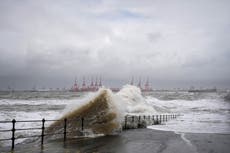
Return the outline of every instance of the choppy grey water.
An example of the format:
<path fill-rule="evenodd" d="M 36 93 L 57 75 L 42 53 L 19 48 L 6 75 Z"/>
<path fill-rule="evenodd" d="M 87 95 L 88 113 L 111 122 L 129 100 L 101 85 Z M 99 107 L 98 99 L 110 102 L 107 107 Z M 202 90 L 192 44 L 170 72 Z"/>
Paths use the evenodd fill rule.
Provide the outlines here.
<path fill-rule="evenodd" d="M 155 92 L 142 93 L 147 103 L 151 104 L 152 106 L 156 106 L 164 108 L 169 110 L 174 113 L 179 113 L 183 115 L 177 119 L 169 122 L 163 125 L 151 126 L 149 128 L 161 130 L 180 132 L 199 133 L 230 133 L 230 102 L 224 98 L 228 94 L 226 91 L 210 93 L 192 93 L 183 91 L 153 91 Z M 64 108 L 68 105 L 72 103 L 77 103 L 79 99 L 86 97 L 89 93 L 85 92 L 79 93 L 81 92 L 22 92 L 17 91 L 13 92 L 0 92 L 0 120 L 3 121 L 15 119 L 18 120 L 32 120 L 37 119 L 41 120 L 42 118 L 51 119 L 55 119 L 61 115 Z M 17 128 L 23 127 L 27 127 L 36 126 L 40 127 L 42 123 L 17 123 Z M 11 124 L 0 124 L 0 130 L 8 129 L 11 128 Z M 0 133 L 0 138 L 6 138 L 10 137 L 10 133 Z M 35 133 L 25 132 L 22 131 L 17 133 L 18 136 L 26 134 L 31 135 Z M 16 142 L 19 143 L 23 141 L 23 139 Z M 4 145 L 2 141 L 0 145 Z"/>

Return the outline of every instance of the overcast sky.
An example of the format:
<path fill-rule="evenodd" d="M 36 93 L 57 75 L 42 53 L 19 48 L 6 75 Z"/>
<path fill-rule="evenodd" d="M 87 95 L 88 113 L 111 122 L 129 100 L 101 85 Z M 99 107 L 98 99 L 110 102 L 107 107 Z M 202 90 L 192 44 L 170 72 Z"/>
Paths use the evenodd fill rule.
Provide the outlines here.
<path fill-rule="evenodd" d="M 107 86 L 120 86 L 130 81 L 133 75 L 137 83 L 140 76 L 144 82 L 148 76 L 153 88 L 187 87 L 194 85 L 198 87 L 205 86 L 211 87 L 215 86 L 223 88 L 230 87 L 230 0 L 224 0 L 106 0 L 0 0 L 0 89 L 5 89 L 9 86 L 19 89 L 27 89 L 34 86 L 41 87 L 70 87 L 76 75 L 80 83 L 83 76 L 90 77 L 102 76 L 102 79 Z"/>

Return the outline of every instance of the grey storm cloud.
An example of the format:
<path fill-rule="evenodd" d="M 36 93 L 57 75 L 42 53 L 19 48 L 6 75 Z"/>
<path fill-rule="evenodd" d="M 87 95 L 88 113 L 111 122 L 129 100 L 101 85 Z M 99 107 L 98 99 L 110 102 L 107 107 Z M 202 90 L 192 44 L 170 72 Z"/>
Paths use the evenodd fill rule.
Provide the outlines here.
<path fill-rule="evenodd" d="M 121 85 L 129 81 L 133 75 L 137 80 L 140 76 L 143 78 L 149 77 L 154 87 L 187 87 L 193 84 L 198 85 L 226 87 L 230 87 L 230 71 L 229 67 L 230 63 L 230 47 L 229 43 L 230 37 L 230 1 L 226 0 L 217 1 L 215 0 L 198 0 L 192 1 L 177 0 L 173 1 L 169 0 L 129 0 L 125 1 L 117 0 L 69 0 L 65 1 L 59 0 L 39 0 L 35 1 L 29 0 L 1 0 L 0 6 L 0 88 L 4 90 L 8 86 L 13 86 L 16 88 L 29 88 L 35 85 L 48 86 L 70 86 L 76 75 L 79 79 L 84 76 L 90 77 L 102 76 L 107 84 Z"/>

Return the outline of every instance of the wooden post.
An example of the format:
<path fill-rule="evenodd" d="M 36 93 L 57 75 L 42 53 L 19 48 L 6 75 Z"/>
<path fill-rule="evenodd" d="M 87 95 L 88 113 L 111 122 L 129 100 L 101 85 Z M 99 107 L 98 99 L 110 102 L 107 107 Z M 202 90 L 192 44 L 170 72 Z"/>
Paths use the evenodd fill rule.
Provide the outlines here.
<path fill-rule="evenodd" d="M 63 132 L 64 136 L 64 144 L 66 140 L 66 131 L 67 123 L 67 119 L 65 117 L 64 122 L 64 134 Z"/>
<path fill-rule="evenodd" d="M 41 140 L 41 145 L 43 146 L 44 139 L 44 135 L 45 125 L 45 119 L 43 117 L 42 122 L 42 127 Z"/>
<path fill-rule="evenodd" d="M 11 141 L 12 139 L 12 145 L 11 149 L 14 150 L 15 138 L 15 126 L 16 120 L 14 118 L 12 121 L 12 136 Z"/>

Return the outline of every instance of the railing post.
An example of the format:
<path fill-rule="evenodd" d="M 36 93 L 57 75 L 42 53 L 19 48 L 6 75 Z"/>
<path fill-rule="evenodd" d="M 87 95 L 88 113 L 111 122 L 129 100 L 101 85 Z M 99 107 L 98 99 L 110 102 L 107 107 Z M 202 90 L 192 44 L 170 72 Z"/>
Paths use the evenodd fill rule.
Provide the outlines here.
<path fill-rule="evenodd" d="M 134 116 L 132 116 L 132 122 L 134 122 Z"/>
<path fill-rule="evenodd" d="M 127 126 L 127 116 L 125 116 L 125 125 L 124 127 L 126 130 Z"/>
<path fill-rule="evenodd" d="M 161 116 L 160 114 L 160 119 L 159 123 L 161 123 Z"/>
<path fill-rule="evenodd" d="M 145 119 L 145 114 L 143 117 L 144 121 Z"/>
<path fill-rule="evenodd" d="M 138 118 L 138 122 L 140 125 L 141 121 L 141 116 L 139 116 Z"/>
<path fill-rule="evenodd" d="M 64 134 L 63 132 L 64 136 L 64 143 L 66 140 L 66 131 L 67 123 L 67 119 L 65 117 L 64 122 Z"/>
<path fill-rule="evenodd" d="M 81 121 L 81 128 L 83 132 L 84 129 L 84 118 L 82 116 Z"/>
<path fill-rule="evenodd" d="M 12 145 L 11 149 L 14 150 L 15 138 L 15 126 L 16 120 L 14 118 L 12 121 L 12 136 L 11 141 L 12 139 Z"/>
<path fill-rule="evenodd" d="M 44 139 L 44 135 L 45 125 L 45 119 L 43 117 L 42 122 L 42 127 L 41 140 L 41 145 L 43 146 Z"/>
<path fill-rule="evenodd" d="M 152 125 L 153 125 L 155 121 L 154 120 L 154 115 L 152 115 Z"/>

